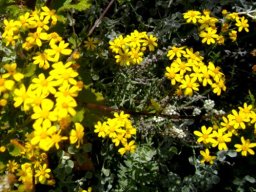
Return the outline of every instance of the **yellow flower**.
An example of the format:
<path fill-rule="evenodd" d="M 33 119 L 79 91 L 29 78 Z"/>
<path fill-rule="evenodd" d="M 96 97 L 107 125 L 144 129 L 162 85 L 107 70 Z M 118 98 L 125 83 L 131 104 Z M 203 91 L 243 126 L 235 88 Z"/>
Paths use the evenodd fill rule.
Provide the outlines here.
<path fill-rule="evenodd" d="M 49 30 L 49 25 L 48 27 L 49 22 L 49 18 L 41 16 L 40 13 L 39 14 L 35 14 L 29 22 L 29 27 L 32 28 L 36 28 L 41 30 L 45 30 L 45 31 Z"/>
<path fill-rule="evenodd" d="M 112 142 L 116 145 L 114 146 L 119 146 L 121 142 L 122 143 L 127 143 L 127 138 L 125 138 L 125 131 L 121 132 L 119 132 L 116 137 L 112 139 Z"/>
<path fill-rule="evenodd" d="M 19 20 L 18 20 L 20 23 L 22 28 L 25 29 L 29 26 L 29 22 L 30 18 L 28 17 L 30 17 L 30 13 L 28 12 L 27 12 L 24 14 L 19 16 Z"/>
<path fill-rule="evenodd" d="M 220 45 L 224 45 L 225 41 L 225 39 L 223 35 L 219 35 L 217 39 L 217 43 Z"/>
<path fill-rule="evenodd" d="M 57 23 L 57 19 L 56 10 L 52 9 L 50 10 L 48 7 L 44 6 L 40 9 L 44 10 L 40 13 L 41 16 L 45 16 L 46 21 L 47 20 L 51 19 L 51 21 L 52 19 L 51 24 L 54 25 Z"/>
<path fill-rule="evenodd" d="M 58 97 L 56 100 L 56 105 L 55 110 L 58 115 L 58 119 L 66 118 L 69 115 L 74 116 L 76 114 L 76 110 L 74 109 L 77 105 L 76 100 L 71 97 Z"/>
<path fill-rule="evenodd" d="M 24 76 L 23 74 L 16 71 L 17 65 L 16 63 L 12 63 L 10 64 L 6 64 L 2 67 L 4 67 L 4 69 L 8 72 L 2 75 L 3 78 L 13 77 L 14 80 L 18 82 L 25 77 Z"/>
<path fill-rule="evenodd" d="M 52 44 L 55 43 L 56 44 L 58 42 L 62 41 L 63 39 L 57 32 L 53 32 L 49 34 L 48 33 L 49 40 L 50 38 L 50 43 L 48 44 Z"/>
<path fill-rule="evenodd" d="M 226 91 L 225 80 L 226 79 L 220 79 L 218 83 L 212 83 L 211 86 L 213 90 L 213 93 L 217 94 L 219 96 L 221 93 L 221 91 Z"/>
<path fill-rule="evenodd" d="M 12 80 L 8 80 L 0 76 L 0 93 L 3 93 L 7 91 L 8 89 L 9 91 L 13 89 L 15 82 Z"/>
<path fill-rule="evenodd" d="M 186 48 L 186 53 L 185 51 L 184 57 L 187 58 L 194 61 L 191 63 L 196 62 L 200 63 L 202 62 L 204 58 L 202 57 L 198 51 L 196 52 L 193 51 L 193 48 Z"/>
<path fill-rule="evenodd" d="M 73 86 L 66 82 L 64 83 L 59 87 L 57 92 L 53 95 L 57 98 L 62 97 L 66 97 L 73 98 L 78 96 L 78 92 L 80 91 L 79 87 L 75 85 Z"/>
<path fill-rule="evenodd" d="M 157 42 L 157 38 L 151 34 L 150 35 L 145 37 L 142 42 L 144 43 L 141 45 L 146 47 L 146 45 L 149 49 L 149 51 L 153 51 L 156 49 L 154 48 L 158 46 Z"/>
<path fill-rule="evenodd" d="M 208 45 L 213 44 L 216 42 L 216 38 L 217 40 L 219 36 L 216 34 L 217 30 L 209 27 L 209 28 L 206 29 L 206 31 L 201 31 L 199 35 L 202 39 L 202 43 L 207 43 Z"/>
<path fill-rule="evenodd" d="M 118 122 L 119 120 L 120 126 L 124 126 L 127 121 L 131 121 L 129 119 L 130 115 L 129 114 L 125 114 L 124 111 L 122 111 L 118 114 L 119 113 L 115 112 L 114 115 L 115 118 Z"/>
<path fill-rule="evenodd" d="M 229 120 L 224 115 L 222 118 L 223 121 L 220 122 L 220 126 L 221 124 L 222 128 L 225 128 L 228 132 L 236 135 L 237 134 L 237 130 L 233 127 L 235 126 L 232 126 Z"/>
<path fill-rule="evenodd" d="M 126 139 L 133 137 L 131 136 L 136 135 L 137 130 L 135 129 L 137 128 L 133 127 L 131 121 L 127 121 L 125 125 L 125 138 L 128 138 Z M 119 130 L 119 132 L 122 132 L 122 130 Z"/>
<path fill-rule="evenodd" d="M 119 53 L 120 50 L 125 49 L 125 46 L 127 42 L 127 40 L 125 37 L 124 39 L 122 35 L 119 35 L 118 37 L 113 40 L 109 42 L 110 48 L 112 51 L 112 52 L 117 53 Z"/>
<path fill-rule="evenodd" d="M 55 56 L 54 57 L 51 61 L 58 62 L 61 54 L 64 55 L 70 55 L 72 52 L 72 50 L 67 48 L 69 45 L 69 43 L 64 43 L 66 42 L 62 40 L 62 42 L 61 40 L 57 46 L 55 43 L 55 42 L 49 44 L 51 48 L 52 49 L 49 49 L 45 50 L 46 53 L 51 56 Z"/>
<path fill-rule="evenodd" d="M 61 147 L 59 147 L 59 142 L 63 141 L 68 139 L 68 137 L 60 135 L 61 130 L 58 131 L 54 133 L 50 136 L 51 142 L 53 144 L 50 144 L 55 146 L 57 150 Z"/>
<path fill-rule="evenodd" d="M 237 18 L 236 21 L 236 26 L 238 27 L 238 31 L 241 32 L 242 30 L 246 30 L 244 31 L 249 32 L 249 26 L 248 21 L 244 16 L 241 18 Z"/>
<path fill-rule="evenodd" d="M 201 66 L 202 82 L 202 85 L 205 86 L 208 84 L 211 85 L 212 84 L 212 80 L 207 66 L 203 65 L 204 66 Z"/>
<path fill-rule="evenodd" d="M 19 26 L 17 21 L 11 20 L 8 21 L 7 19 L 4 19 L 3 24 L 4 22 L 4 33 L 2 35 L 3 39 L 4 38 L 7 36 L 13 36 L 18 30 Z"/>
<path fill-rule="evenodd" d="M 182 76 L 188 71 L 191 71 L 190 64 L 181 60 L 181 58 L 178 58 L 172 62 L 171 67 L 173 68 L 177 68 L 177 69 L 180 73 L 181 77 Z"/>
<path fill-rule="evenodd" d="M 128 152 L 133 153 L 134 153 L 136 148 L 135 141 L 133 140 L 131 141 L 128 143 L 129 142 L 122 143 L 123 145 L 124 146 L 117 151 L 122 155 L 123 155 Z"/>
<path fill-rule="evenodd" d="M 74 51 L 72 55 L 72 58 L 75 60 L 79 59 L 81 55 L 79 51 Z"/>
<path fill-rule="evenodd" d="M 2 106 L 2 107 L 6 106 L 8 101 L 5 99 L 0 99 L 0 106 Z"/>
<path fill-rule="evenodd" d="M 250 155 L 254 155 L 256 153 L 250 148 L 252 148 L 256 147 L 256 143 L 251 143 L 249 139 L 246 139 L 246 141 L 242 135 L 241 139 L 241 143 L 243 144 L 236 144 L 234 145 L 236 149 L 237 152 L 241 152 L 242 156 L 247 156 L 248 152 Z"/>
<path fill-rule="evenodd" d="M 225 9 L 222 10 L 222 15 L 224 16 L 228 14 L 228 11 Z"/>
<path fill-rule="evenodd" d="M 142 40 L 143 42 L 142 38 L 145 38 L 147 36 L 146 32 L 139 32 L 136 30 L 134 30 L 131 34 L 126 36 L 127 41 L 127 45 L 131 48 L 140 48 L 141 46 Z"/>
<path fill-rule="evenodd" d="M 34 128 L 33 137 L 30 142 L 31 142 L 32 145 L 37 145 L 42 149 L 46 151 L 48 151 L 53 145 L 53 143 L 51 141 L 50 136 L 54 134 L 57 130 L 56 126 L 51 126 L 50 128 L 47 124 L 39 125 L 38 123 L 34 123 L 33 126 Z"/>
<path fill-rule="evenodd" d="M 196 130 L 195 132 L 194 130 L 194 134 L 198 137 L 197 142 L 199 143 L 203 142 L 204 144 L 213 143 L 214 141 L 212 133 L 213 128 L 211 127 L 206 128 L 206 126 L 202 126 L 201 128 L 201 132 Z"/>
<path fill-rule="evenodd" d="M 172 60 L 175 56 L 179 58 L 185 54 L 187 53 L 183 50 L 185 47 L 178 47 L 174 46 L 168 51 L 167 56 L 169 59 L 170 60 Z"/>
<path fill-rule="evenodd" d="M 0 152 L 5 152 L 6 151 L 6 147 L 4 146 L 0 146 Z"/>
<path fill-rule="evenodd" d="M 212 147 L 214 147 L 218 146 L 218 150 L 227 150 L 228 148 L 226 143 L 231 142 L 231 138 L 232 134 L 230 132 L 226 133 L 226 128 L 222 128 L 218 129 L 219 130 L 213 132 L 212 135 L 213 136 L 215 141 L 212 143 Z"/>
<path fill-rule="evenodd" d="M 76 85 L 77 83 L 76 79 L 74 78 L 78 76 L 78 73 L 70 67 L 66 67 L 72 64 L 73 63 L 69 62 L 64 65 L 63 64 L 62 62 L 59 62 L 52 65 L 53 69 L 53 70 L 50 71 L 50 76 L 54 79 L 56 80 L 56 84 L 58 85 L 65 84 L 69 84 Z"/>
<path fill-rule="evenodd" d="M 130 54 L 128 49 L 120 49 L 118 53 L 115 57 L 116 61 L 116 63 L 119 63 L 121 65 L 127 65 L 129 66 L 131 62 Z"/>
<path fill-rule="evenodd" d="M 109 138 L 113 138 L 112 139 L 116 137 L 117 136 L 117 132 L 121 130 L 119 128 L 119 124 L 118 120 L 114 119 L 110 119 L 110 117 L 107 121 L 107 123 L 108 127 L 107 125 L 108 130 L 107 128 L 106 132 Z"/>
<path fill-rule="evenodd" d="M 77 143 L 76 147 L 79 148 L 82 143 L 83 143 L 84 131 L 84 127 L 79 123 L 75 123 L 75 129 L 73 129 L 70 131 L 70 135 L 69 140 L 70 138 L 70 143 L 73 144 Z"/>
<path fill-rule="evenodd" d="M 54 58 L 51 58 L 45 51 L 43 52 L 37 52 L 37 55 L 33 57 L 33 64 L 37 64 L 36 65 L 38 64 L 40 68 L 47 69 L 50 67 L 49 61 L 50 61 Z"/>
<path fill-rule="evenodd" d="M 132 48 L 129 52 L 129 53 L 132 63 L 136 64 L 140 64 L 142 62 L 143 58 L 142 59 L 143 55 L 143 52 L 141 52 L 139 47 L 135 48 Z"/>
<path fill-rule="evenodd" d="M 33 107 L 36 106 L 40 106 L 42 102 L 48 95 L 48 93 L 42 94 L 41 92 L 37 92 L 32 90 L 31 89 L 29 86 L 27 93 L 29 96 L 29 100 L 26 102 Z"/>
<path fill-rule="evenodd" d="M 99 42 L 100 41 L 95 38 L 88 37 L 86 41 L 84 42 L 85 44 L 85 46 L 87 50 L 91 50 L 92 51 L 96 49 L 97 45 Z"/>
<path fill-rule="evenodd" d="M 247 118 L 248 116 L 249 118 L 250 112 L 251 114 L 252 108 L 254 106 L 250 105 L 247 105 L 249 104 L 245 103 L 244 102 L 243 107 L 237 107 L 239 108 L 239 112 L 241 112 L 245 114 Z"/>
<path fill-rule="evenodd" d="M 38 76 L 38 78 L 33 78 L 32 80 L 32 84 L 30 86 L 31 90 L 35 91 L 42 94 L 46 94 L 46 95 L 50 93 L 55 94 L 56 92 L 55 86 L 59 85 L 58 84 L 56 80 L 51 76 L 50 76 L 46 78 L 45 77 L 44 73 L 40 73 Z"/>
<path fill-rule="evenodd" d="M 27 104 L 31 103 L 30 100 L 30 98 L 27 92 L 26 88 L 24 84 L 23 83 L 19 89 L 17 87 L 14 91 L 14 107 L 16 107 L 16 108 L 23 104 L 23 108 L 26 112 L 29 108 L 29 105 Z M 1 79 L 0 81 L 1 83 Z"/>
<path fill-rule="evenodd" d="M 42 28 L 37 28 L 36 32 L 32 33 L 29 33 L 27 39 L 26 37 L 26 42 L 27 42 L 32 45 L 37 45 L 39 47 L 43 46 L 42 45 L 42 41 L 40 40 L 47 40 L 48 38 L 48 34 L 44 32 L 42 32 Z"/>
<path fill-rule="evenodd" d="M 191 23 L 196 24 L 200 18 L 201 17 L 201 13 L 198 11 L 191 10 L 187 11 L 187 12 L 183 14 L 183 18 L 187 20 L 186 21 L 187 23 Z"/>
<path fill-rule="evenodd" d="M 52 122 L 57 120 L 57 115 L 56 111 L 50 111 L 52 110 L 54 106 L 54 102 L 52 100 L 48 99 L 44 99 L 41 103 L 41 107 L 39 106 L 34 106 L 33 108 L 34 114 L 31 115 L 32 120 L 33 119 L 36 119 L 35 123 L 40 125 L 42 124 L 46 124 L 48 128 L 49 127 L 51 126 Z"/>
<path fill-rule="evenodd" d="M 18 163 L 14 160 L 8 160 L 7 167 L 7 171 L 10 173 L 14 173 L 19 167 Z"/>
<path fill-rule="evenodd" d="M 9 45 L 15 46 L 16 42 L 16 40 L 20 38 L 20 36 L 18 35 L 9 35 L 5 36 L 4 42 L 5 41 L 6 42 L 6 46 L 10 46 Z"/>
<path fill-rule="evenodd" d="M 181 80 L 181 76 L 182 75 L 178 74 L 179 70 L 178 68 L 170 67 L 166 67 L 165 77 L 166 76 L 170 81 L 171 79 L 171 84 L 174 85 L 178 82 L 182 81 Z"/>
<path fill-rule="evenodd" d="M 208 67 L 207 65 L 208 69 L 208 72 L 211 77 L 216 81 L 214 82 L 219 82 L 222 78 L 224 74 L 221 72 L 220 71 L 221 68 L 217 66 L 216 68 L 214 64 L 215 63 L 209 62 Z"/>
<path fill-rule="evenodd" d="M 92 192 L 92 188 L 90 187 L 86 190 L 82 190 L 81 192 Z"/>
<path fill-rule="evenodd" d="M 225 33 L 226 32 L 227 32 L 230 26 L 230 24 L 226 23 L 222 23 L 221 30 L 221 32 Z"/>
<path fill-rule="evenodd" d="M 218 19 L 213 17 L 209 17 L 211 16 L 209 14 L 205 14 L 201 16 L 198 22 L 200 23 L 200 28 L 199 26 L 200 30 L 201 30 L 213 27 L 215 27 L 215 25 L 218 21 Z"/>
<path fill-rule="evenodd" d="M 229 33 L 229 36 L 232 41 L 233 42 L 237 40 L 237 31 L 233 30 L 232 29 Z"/>
<path fill-rule="evenodd" d="M 202 151 L 201 149 L 200 153 L 202 156 L 202 158 L 200 162 L 203 163 L 207 162 L 208 163 L 213 164 L 213 163 L 216 158 L 216 156 L 211 156 L 210 153 L 209 149 L 205 149 L 205 151 Z"/>
<path fill-rule="evenodd" d="M 186 74 L 185 79 L 181 80 L 181 84 L 180 87 L 181 89 L 185 89 L 184 94 L 185 95 L 192 96 L 194 91 L 198 91 L 199 90 L 198 88 L 199 84 L 197 83 L 196 82 L 196 78 L 190 78 L 188 74 L 187 76 Z"/>
<path fill-rule="evenodd" d="M 47 166 L 48 165 L 44 164 L 43 165 L 39 167 L 39 168 L 35 170 L 35 179 L 36 177 L 41 184 L 45 184 L 46 180 L 50 178 L 50 174 L 49 174 L 51 171 L 51 169 L 47 168 Z"/>
<path fill-rule="evenodd" d="M 256 113 L 253 111 L 251 111 L 250 115 L 249 115 L 251 120 L 250 123 L 253 124 L 254 124 L 254 128 L 256 132 Z"/>
<path fill-rule="evenodd" d="M 98 133 L 98 137 L 100 137 L 105 138 L 107 134 L 106 131 L 107 129 L 108 131 L 108 127 L 106 126 L 108 126 L 106 122 L 103 122 L 103 123 L 99 121 L 98 121 L 96 125 L 93 127 L 95 128 L 94 131 L 96 133 Z"/>
<path fill-rule="evenodd" d="M 235 20 L 239 18 L 239 16 L 237 12 L 231 12 L 233 13 L 228 13 L 226 16 L 227 19 L 231 20 Z"/>
<path fill-rule="evenodd" d="M 232 111 L 232 114 L 229 114 L 228 117 L 229 120 L 231 125 L 234 126 L 235 129 L 241 128 L 244 129 L 246 128 L 245 122 L 248 122 L 249 120 L 246 116 L 245 114 L 240 111 L 238 113 L 234 108 Z"/>
<path fill-rule="evenodd" d="M 32 185 L 32 178 L 33 174 L 32 170 L 31 166 L 32 167 L 31 163 L 26 163 L 22 164 L 20 169 L 18 171 L 17 176 L 19 176 L 19 179 L 18 180 L 23 182 L 24 183 L 31 183 Z"/>

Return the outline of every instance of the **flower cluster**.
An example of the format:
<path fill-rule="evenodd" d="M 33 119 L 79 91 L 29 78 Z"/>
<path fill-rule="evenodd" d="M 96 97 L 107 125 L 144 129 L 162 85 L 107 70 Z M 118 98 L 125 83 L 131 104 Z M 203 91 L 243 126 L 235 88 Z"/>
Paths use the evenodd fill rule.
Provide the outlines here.
<path fill-rule="evenodd" d="M 201 151 L 202 158 L 201 162 L 205 162 L 212 163 L 216 156 L 211 156 L 209 148 L 217 148 L 218 151 L 225 150 L 234 149 L 238 152 L 241 152 L 241 156 L 254 155 L 255 153 L 252 148 L 256 147 L 256 140 L 254 136 L 256 128 L 256 115 L 255 111 L 251 105 L 244 103 L 243 107 L 238 107 L 239 110 L 233 109 L 231 113 L 226 115 L 222 117 L 222 121 L 218 124 L 211 127 L 202 126 L 200 131 L 194 131 L 194 134 L 198 137 L 197 142 L 202 144 L 206 147 L 205 151 Z M 236 142 L 240 140 L 239 144 Z M 231 144 L 231 147 L 227 146 Z"/>
<path fill-rule="evenodd" d="M 198 26 L 199 34 L 199 35 L 202 39 L 202 43 L 204 43 L 208 44 L 208 45 L 217 43 L 218 44 L 224 44 L 225 40 L 225 38 L 228 38 L 232 40 L 230 41 L 236 41 L 237 37 L 237 32 L 241 32 L 244 31 L 249 32 L 249 26 L 248 21 L 244 16 L 240 16 L 237 12 L 228 13 L 227 10 L 222 10 L 223 18 L 219 19 L 215 17 L 211 16 L 211 12 L 209 10 L 205 10 L 201 12 L 199 11 L 194 10 L 190 10 L 183 14 L 183 16 L 187 23 L 192 23 Z"/>
<path fill-rule="evenodd" d="M 13 104 L 15 108 L 19 108 L 26 113 L 33 122 L 31 132 L 26 133 L 24 144 L 15 139 L 10 140 L 10 144 L 20 149 L 20 153 L 15 156 L 21 156 L 22 162 L 9 161 L 6 167 L 8 173 L 15 175 L 22 184 L 23 191 L 29 191 L 33 190 L 33 184 L 54 184 L 50 169 L 48 168 L 47 151 L 56 149 L 60 149 L 60 144 L 69 140 L 71 145 L 76 145 L 77 149 L 83 143 L 84 131 L 83 125 L 77 122 L 72 123 L 72 119 L 76 114 L 77 103 L 76 98 L 83 87 L 83 82 L 78 80 L 77 64 L 74 57 L 71 57 L 72 49 L 69 48 L 69 44 L 56 32 L 51 32 L 51 27 L 57 24 L 57 16 L 54 10 L 49 10 L 46 6 L 32 12 L 27 12 L 19 17 L 18 20 L 4 20 L 4 32 L 2 36 L 7 46 L 15 49 L 22 48 L 21 54 L 33 54 L 28 58 L 28 63 L 24 63 L 20 64 L 15 62 L 5 64 L 1 70 L 4 73 L 0 75 L 0 92 L 1 94 L 0 105 L 5 106 L 8 100 Z M 34 72 L 34 74 L 21 73 L 32 66 L 40 66 Z M 23 158 L 28 159 L 25 163 Z M 65 58 L 70 55 L 70 58 Z"/>
<path fill-rule="evenodd" d="M 173 60 L 170 66 L 166 67 L 166 71 L 165 76 L 170 80 L 172 85 L 178 85 L 178 91 L 184 93 L 184 95 L 192 96 L 194 92 L 199 90 L 200 83 L 204 88 L 208 85 L 211 86 L 213 93 L 220 95 L 222 91 L 226 90 L 224 74 L 220 71 L 220 67 L 214 65 L 214 63 L 210 62 L 206 65 L 203 61 L 204 58 L 198 52 L 194 52 L 192 48 L 183 47 L 179 47 L 173 46 L 167 53 L 169 60 Z"/>
<path fill-rule="evenodd" d="M 149 35 L 145 32 L 139 32 L 136 30 L 130 34 L 124 37 L 121 35 L 114 39 L 109 42 L 111 51 L 115 54 L 116 63 L 117 63 L 124 66 L 126 65 L 128 66 L 132 64 L 140 64 L 143 60 L 144 54 L 146 50 L 153 51 L 154 51 L 158 44 L 157 43 L 157 38 L 151 34 Z"/>
<path fill-rule="evenodd" d="M 123 111 L 119 114 L 115 112 L 114 114 L 114 118 L 110 118 L 106 121 L 102 122 L 99 121 L 95 126 L 95 128 L 94 132 L 98 134 L 98 137 L 107 138 L 105 137 L 110 138 L 113 143 L 114 143 L 116 147 L 120 147 L 118 151 L 121 155 L 126 154 L 124 153 L 129 152 L 133 153 L 136 149 L 135 140 L 132 140 L 132 136 L 136 135 L 136 128 L 133 127 L 132 124 L 131 120 L 129 119 L 130 115 L 126 114 Z"/>

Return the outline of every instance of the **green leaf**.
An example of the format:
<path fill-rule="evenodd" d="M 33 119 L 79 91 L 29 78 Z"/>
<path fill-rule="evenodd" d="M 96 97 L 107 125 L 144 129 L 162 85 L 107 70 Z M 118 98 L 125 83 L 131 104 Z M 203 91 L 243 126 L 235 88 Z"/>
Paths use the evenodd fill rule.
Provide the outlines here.
<path fill-rule="evenodd" d="M 251 101 L 251 103 L 254 107 L 255 103 L 255 98 L 253 94 L 252 94 L 250 90 L 247 92 L 249 93 L 249 97 Z"/>
<path fill-rule="evenodd" d="M 11 144 L 7 146 L 10 156 L 11 155 L 17 157 L 15 156 L 20 156 L 22 151 L 21 147 L 20 147 L 16 145 Z"/>
<path fill-rule="evenodd" d="M 71 168 L 75 167 L 74 166 L 74 162 L 72 160 L 68 160 L 67 162 L 67 166 L 69 166 Z"/>
<path fill-rule="evenodd" d="M 73 146 L 75 145 L 70 145 L 68 148 L 68 153 L 73 154 L 77 153 L 78 151 L 78 149 Z"/>
<path fill-rule="evenodd" d="M 251 183 L 255 183 L 256 181 L 256 179 L 255 178 L 248 175 L 247 174 L 244 178 L 245 180 Z"/>
<path fill-rule="evenodd" d="M 228 151 L 227 154 L 228 156 L 233 158 L 237 156 L 237 152 L 232 150 Z"/>
<path fill-rule="evenodd" d="M 65 169 L 65 173 L 70 174 L 72 172 L 72 168 L 68 166 L 66 166 Z"/>
<path fill-rule="evenodd" d="M 87 153 L 92 151 L 92 144 L 91 143 L 87 143 L 82 146 L 83 151 Z"/>
<path fill-rule="evenodd" d="M 0 172 L 1 174 L 4 173 L 5 169 L 5 163 L 4 163 L 0 161 Z"/>
<path fill-rule="evenodd" d="M 30 77 L 34 75 L 37 67 L 36 66 L 36 65 L 32 63 L 30 64 L 26 67 L 25 71 L 24 75 L 25 74 L 24 76 L 26 77 Z"/>
<path fill-rule="evenodd" d="M 103 166 L 102 170 L 101 170 L 104 175 L 108 177 L 110 174 L 110 170 L 109 169 L 105 169 Z"/>
<path fill-rule="evenodd" d="M 70 4 L 73 2 L 69 0 L 67 0 L 58 10 L 58 12 L 65 11 L 72 9 L 76 10 L 77 11 L 83 11 L 89 9 L 91 6 L 91 2 L 88 0 L 79 0 L 78 3 L 74 4 Z"/>
<path fill-rule="evenodd" d="M 78 111 L 72 119 L 73 122 L 82 122 L 84 118 L 85 109 L 82 109 Z"/>

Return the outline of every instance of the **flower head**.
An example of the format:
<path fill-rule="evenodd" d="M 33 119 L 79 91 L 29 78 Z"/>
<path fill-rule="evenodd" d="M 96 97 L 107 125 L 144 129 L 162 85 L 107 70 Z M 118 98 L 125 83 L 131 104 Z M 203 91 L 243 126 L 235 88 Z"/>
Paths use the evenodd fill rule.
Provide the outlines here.
<path fill-rule="evenodd" d="M 242 156 L 247 156 L 248 154 L 253 155 L 256 153 L 251 149 L 255 147 L 256 147 L 256 143 L 251 143 L 249 139 L 246 139 L 246 141 L 242 135 L 241 140 L 241 144 L 235 144 L 235 147 L 237 152 L 241 152 Z"/>
<path fill-rule="evenodd" d="M 70 143 L 73 144 L 77 143 L 76 147 L 79 148 L 82 143 L 83 143 L 84 131 L 84 127 L 79 123 L 75 123 L 75 129 L 73 129 L 70 131 L 70 135 L 69 140 L 70 138 Z"/>

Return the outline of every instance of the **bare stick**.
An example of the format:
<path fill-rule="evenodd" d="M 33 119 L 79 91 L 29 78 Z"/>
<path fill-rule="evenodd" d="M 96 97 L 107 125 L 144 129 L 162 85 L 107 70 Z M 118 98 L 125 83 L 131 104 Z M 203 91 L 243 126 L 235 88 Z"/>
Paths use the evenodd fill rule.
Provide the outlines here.
<path fill-rule="evenodd" d="M 89 37 L 91 34 L 92 34 L 96 27 L 98 27 L 101 21 L 111 6 L 114 2 L 116 0 L 111 0 L 106 8 L 100 16 L 99 19 L 96 20 L 93 26 L 90 30 L 88 34 Z"/>

